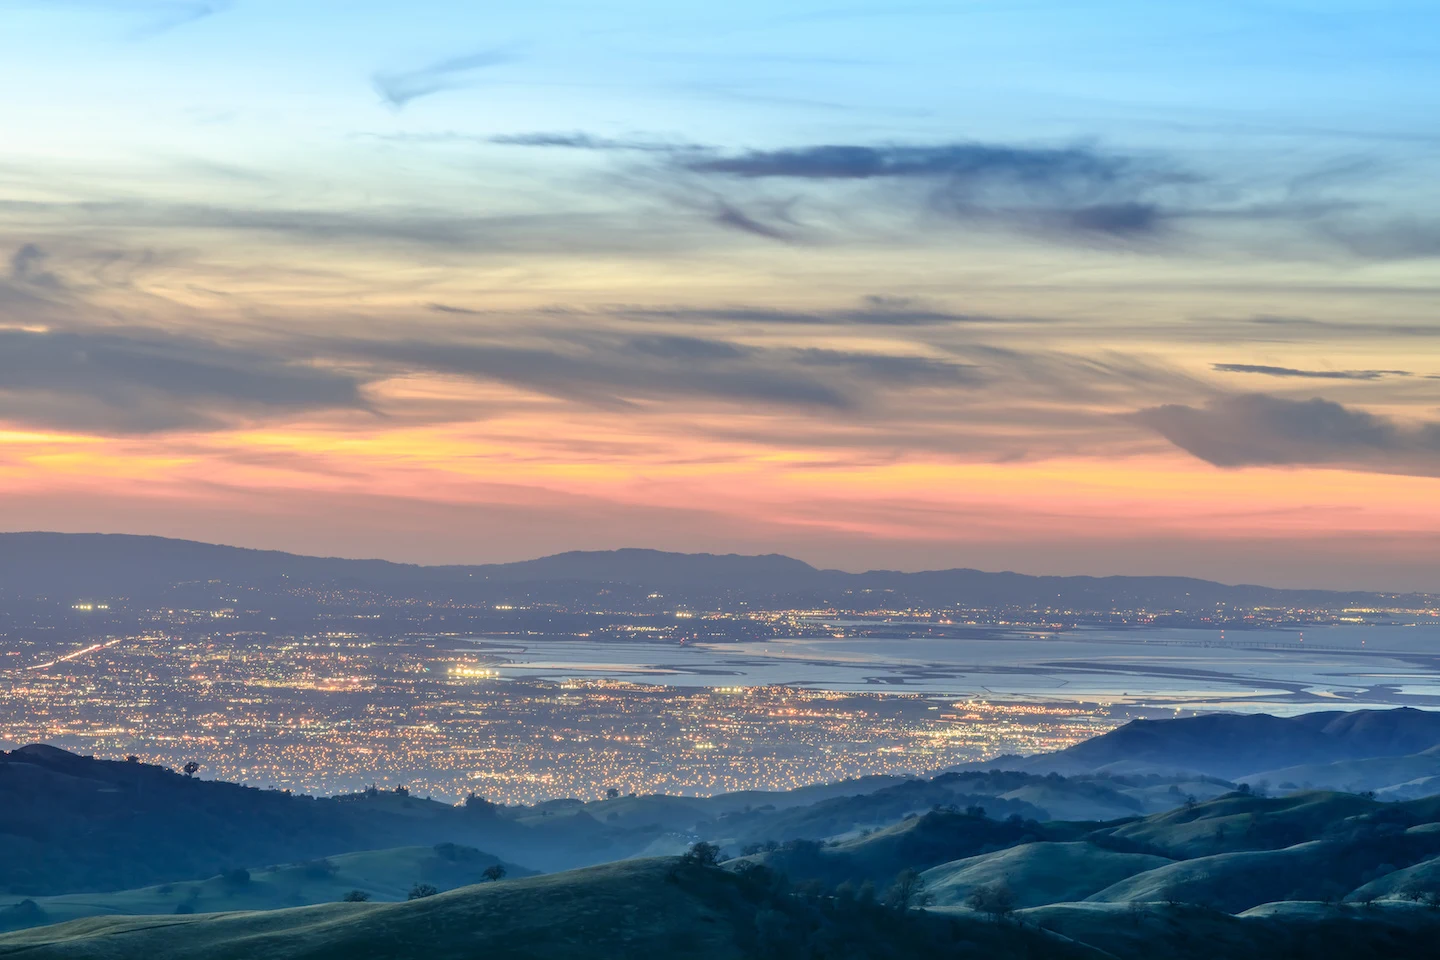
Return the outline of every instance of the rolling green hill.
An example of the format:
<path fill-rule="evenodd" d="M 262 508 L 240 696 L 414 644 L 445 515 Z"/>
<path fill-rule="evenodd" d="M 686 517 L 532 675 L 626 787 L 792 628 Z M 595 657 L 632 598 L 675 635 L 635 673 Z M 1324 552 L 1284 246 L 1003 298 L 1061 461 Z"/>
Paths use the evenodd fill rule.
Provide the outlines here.
<path fill-rule="evenodd" d="M 19 956 L 31 960 L 251 960 L 422 958 L 426 960 L 473 960 L 478 957 L 547 960 L 684 957 L 706 960 L 823 955 L 885 960 L 915 957 L 1027 956 L 1039 960 L 1100 960 L 1097 951 L 1036 930 L 991 923 L 971 917 L 905 914 L 879 907 L 840 909 L 831 901 L 811 901 L 778 892 L 770 882 L 671 859 L 635 861 L 534 878 L 468 887 L 418 900 L 393 904 L 332 904 L 274 911 L 143 918 L 94 918 L 0 936 L 0 957 Z"/>
<path fill-rule="evenodd" d="M 1343 793 L 1309 792 L 1278 798 L 1270 798 L 1232 793 L 1202 804 L 1188 805 L 1105 829 L 1103 834 L 1141 850 L 1179 859 L 1228 852 L 1261 849 L 1277 849 L 1320 837 L 1341 820 L 1379 812 L 1385 806 L 1372 799 Z"/>
<path fill-rule="evenodd" d="M 888 885 L 901 870 L 922 870 L 955 860 L 1022 844 L 1050 840 L 1074 840 L 1090 831 L 1097 824 L 1041 823 L 1016 819 L 1001 821 L 960 812 L 932 811 L 878 831 L 831 844 L 804 841 L 788 843 L 772 850 L 741 858 L 726 865 L 738 870 L 746 863 L 759 863 L 797 880 L 819 881 L 832 886 L 847 881 L 858 884 L 868 881 L 878 886 Z"/>
<path fill-rule="evenodd" d="M 938 905 L 963 904 L 970 893 L 978 887 L 1003 883 L 1014 893 L 1017 907 L 1028 907 L 1060 902 L 1081 900 L 1124 879 L 1167 865 L 1172 862 L 1162 857 L 1110 851 L 1085 842 L 1037 842 L 1017 845 L 1001 851 L 949 862 L 925 871 L 926 888 Z"/>
<path fill-rule="evenodd" d="M 1096 901 L 1166 901 L 1204 904 L 1234 913 L 1272 901 L 1339 899 L 1371 879 L 1440 855 L 1440 832 L 1363 829 L 1344 836 L 1304 842 L 1283 849 L 1225 853 L 1169 864 L 1122 880 L 1090 896 Z"/>
<path fill-rule="evenodd" d="M 1394 902 L 1371 907 L 1295 903 L 1266 906 L 1238 917 L 1190 905 L 1067 903 L 1022 910 L 1014 919 L 995 921 L 961 908 L 941 907 L 918 913 L 825 896 L 788 894 L 774 876 L 763 870 L 741 875 L 669 858 L 624 862 L 553 875 L 474 886 L 404 903 L 343 903 L 275 910 L 158 917 L 97 917 L 0 936 L 0 956 L 39 960 L 324 960 L 524 958 L 530 960 L 691 958 L 698 960 L 829 957 L 871 960 L 992 957 L 1037 960 L 1214 960 L 1253 960 L 1381 957 L 1391 960 L 1430 958 L 1440 929 L 1440 910 Z"/>

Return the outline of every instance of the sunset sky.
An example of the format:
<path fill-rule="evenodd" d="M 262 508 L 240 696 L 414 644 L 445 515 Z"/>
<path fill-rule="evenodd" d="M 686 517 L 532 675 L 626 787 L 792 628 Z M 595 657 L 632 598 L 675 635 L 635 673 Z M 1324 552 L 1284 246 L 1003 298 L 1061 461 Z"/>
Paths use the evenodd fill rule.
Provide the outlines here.
<path fill-rule="evenodd" d="M 1440 6 L 1430 2 L 902 2 L 554 3 L 0 0 L 0 528 L 148 533 L 294 551 L 426 562 L 512 561 L 567 549 L 645 546 L 692 551 L 780 552 L 843 569 L 967 566 L 1041 573 L 1170 573 L 1285 585 L 1440 589 Z"/>

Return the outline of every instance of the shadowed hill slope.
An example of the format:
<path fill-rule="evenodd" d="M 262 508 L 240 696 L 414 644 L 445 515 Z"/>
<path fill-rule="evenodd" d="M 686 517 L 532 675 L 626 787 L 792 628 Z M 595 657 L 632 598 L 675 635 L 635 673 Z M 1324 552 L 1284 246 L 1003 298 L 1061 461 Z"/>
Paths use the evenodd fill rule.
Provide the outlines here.
<path fill-rule="evenodd" d="M 1192 905 L 1067 903 L 1021 910 L 1022 920 L 1096 947 L 1121 960 L 1281 960 L 1355 960 L 1375 958 L 1390 960 L 1420 960 L 1434 956 L 1436 937 L 1440 935 L 1440 912 L 1404 905 L 1371 910 L 1337 909 L 1319 904 L 1284 904 L 1280 910 L 1259 909 L 1239 917 Z"/>
<path fill-rule="evenodd" d="M 469 809 L 388 792 L 333 798 L 315 798 L 187 777 L 158 766 L 82 757 L 46 746 L 30 746 L 0 756 L 0 892 L 29 896 L 124 889 L 214 875 L 225 869 L 301 861 L 355 851 L 452 842 L 483 849 L 514 862 L 541 869 L 557 869 L 621 858 L 644 848 L 657 831 L 604 826 L 588 815 L 545 818 L 537 826 L 518 822 L 487 806 Z"/>
<path fill-rule="evenodd" d="M 487 881 L 486 869 L 501 866 L 506 877 L 519 878 L 534 872 L 472 848 L 442 843 L 431 847 L 409 847 L 353 853 L 292 864 L 236 870 L 202 880 L 163 884 L 111 893 L 83 893 L 41 898 L 0 897 L 0 930 L 106 915 L 158 915 L 265 910 L 339 901 L 356 891 L 377 902 L 403 901 L 416 884 L 428 884 L 442 891 Z"/>

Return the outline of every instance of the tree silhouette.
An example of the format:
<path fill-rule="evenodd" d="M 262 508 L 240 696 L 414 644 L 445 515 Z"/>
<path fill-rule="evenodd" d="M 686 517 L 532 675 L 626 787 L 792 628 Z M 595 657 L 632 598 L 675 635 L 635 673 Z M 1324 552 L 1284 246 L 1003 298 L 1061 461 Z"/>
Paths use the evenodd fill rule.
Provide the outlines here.
<path fill-rule="evenodd" d="M 354 889 L 349 891 L 342 896 L 342 902 L 367 902 L 371 899 L 371 895 L 364 890 Z"/>
<path fill-rule="evenodd" d="M 503 865 L 497 863 L 490 866 L 484 870 L 482 875 L 487 881 L 496 882 L 506 877 L 507 871 Z"/>
<path fill-rule="evenodd" d="M 437 887 L 430 884 L 422 883 L 417 883 L 412 886 L 407 896 L 407 900 L 414 900 L 426 898 L 436 895 L 440 892 Z"/>
<path fill-rule="evenodd" d="M 925 891 L 925 882 L 917 870 L 906 868 L 898 874 L 894 883 L 886 895 L 885 901 L 888 906 L 900 912 L 905 912 L 913 908 L 922 908 L 933 903 L 933 896 Z"/>
<path fill-rule="evenodd" d="M 989 914 L 996 922 L 1000 922 L 1015 911 L 1015 897 L 1013 892 L 1004 881 L 994 883 L 974 888 L 966 899 L 966 905 L 978 912 Z"/>
<path fill-rule="evenodd" d="M 684 855 L 684 859 L 689 862 L 708 867 L 716 866 L 720 859 L 720 849 L 717 845 L 703 841 L 700 841 L 691 846 L 690 850 Z"/>
<path fill-rule="evenodd" d="M 197 762 L 192 760 L 185 763 L 182 769 L 183 772 L 186 777 L 193 777 L 198 771 L 201 765 Z"/>

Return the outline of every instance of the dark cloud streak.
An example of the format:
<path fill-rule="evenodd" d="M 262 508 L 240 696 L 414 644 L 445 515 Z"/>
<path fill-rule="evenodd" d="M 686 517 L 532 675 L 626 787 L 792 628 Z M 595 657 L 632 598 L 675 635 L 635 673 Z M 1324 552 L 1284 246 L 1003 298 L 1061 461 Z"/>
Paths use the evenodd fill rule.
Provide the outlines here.
<path fill-rule="evenodd" d="M 1135 413 L 1131 418 L 1199 459 L 1220 467 L 1296 465 L 1332 465 L 1427 475 L 1440 474 L 1440 423 L 1402 424 L 1390 418 L 1347 407 L 1318 397 L 1301 402 L 1260 394 L 1219 396 L 1201 407 L 1172 404 L 1149 408 Z"/>
<path fill-rule="evenodd" d="M 1279 366 L 1235 363 L 1213 363 L 1211 368 L 1218 372 L 1252 374 L 1283 378 L 1323 379 L 1360 381 L 1375 381 L 1390 377 L 1413 377 L 1413 372 L 1401 370 L 1312 370 Z"/>

